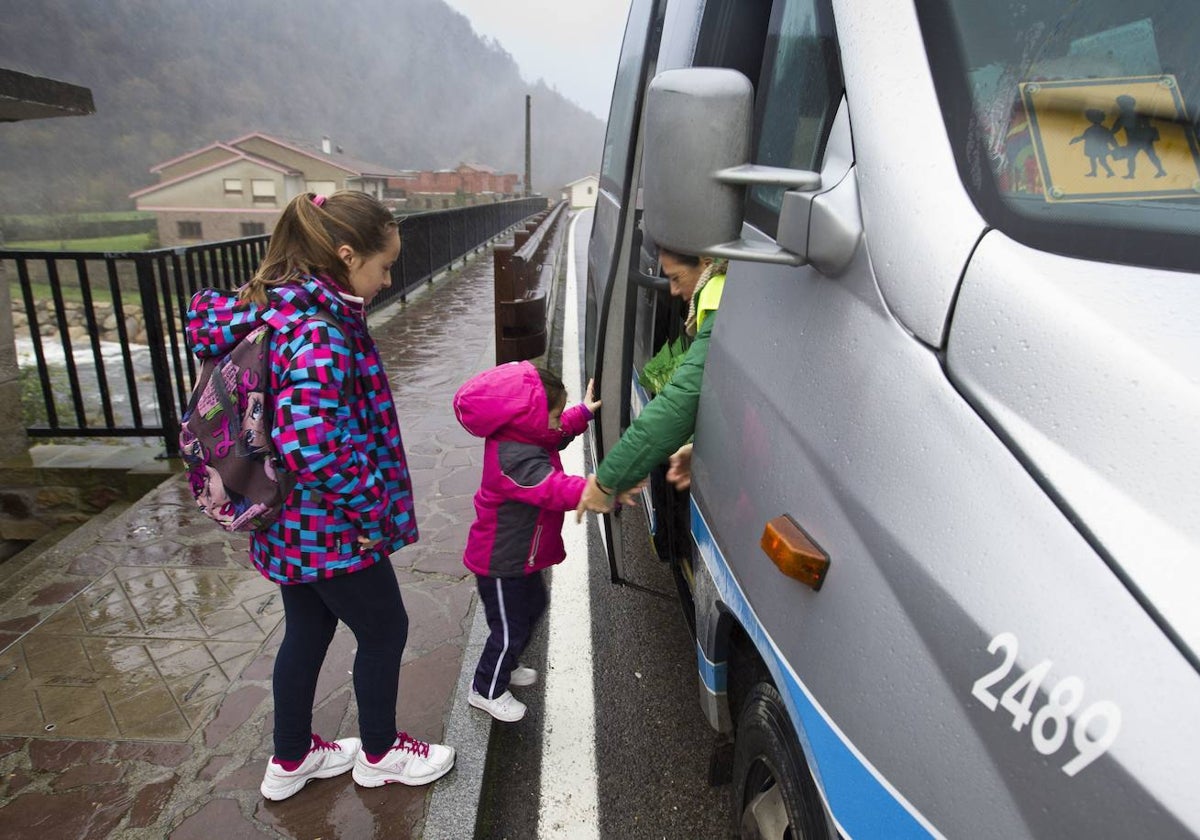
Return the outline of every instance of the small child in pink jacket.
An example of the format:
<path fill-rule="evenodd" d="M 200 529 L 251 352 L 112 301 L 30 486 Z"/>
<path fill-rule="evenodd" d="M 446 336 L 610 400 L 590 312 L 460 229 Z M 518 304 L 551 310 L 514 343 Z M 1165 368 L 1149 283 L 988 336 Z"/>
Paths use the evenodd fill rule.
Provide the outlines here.
<path fill-rule="evenodd" d="M 546 589 L 541 570 L 566 558 L 561 532 L 565 513 L 577 508 L 587 480 L 564 473 L 559 451 L 586 428 L 600 402 L 593 399 L 591 381 L 583 403 L 567 408 L 566 388 L 557 375 L 524 361 L 497 366 L 472 377 L 456 392 L 453 403 L 458 420 L 469 433 L 485 438 L 482 484 L 475 497 L 476 518 L 470 529 L 463 562 L 475 574 L 490 632 L 475 673 L 468 703 L 507 723 L 522 719 L 527 706 L 512 696 L 509 687 L 534 684 L 538 672 L 517 662 L 547 606 Z"/>

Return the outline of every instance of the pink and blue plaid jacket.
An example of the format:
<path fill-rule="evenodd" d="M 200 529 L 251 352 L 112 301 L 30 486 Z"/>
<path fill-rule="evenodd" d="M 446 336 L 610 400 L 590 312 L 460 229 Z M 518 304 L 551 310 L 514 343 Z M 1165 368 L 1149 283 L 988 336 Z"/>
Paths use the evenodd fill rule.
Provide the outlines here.
<path fill-rule="evenodd" d="M 226 352 L 236 341 L 264 320 L 273 328 L 270 357 L 273 404 L 272 440 L 286 469 L 298 478 L 278 520 L 270 528 L 250 534 L 250 558 L 265 577 L 282 584 L 311 582 L 364 569 L 418 538 L 411 484 L 391 390 L 374 343 L 367 330 L 364 313 L 340 295 L 329 280 L 306 276 L 301 283 L 272 289 L 267 307 L 241 303 L 229 293 L 206 288 L 193 298 L 186 331 L 192 351 L 201 358 Z M 310 316 L 320 307 L 336 317 L 342 329 Z M 383 539 L 375 548 L 360 552 L 357 541 L 358 536 Z"/>

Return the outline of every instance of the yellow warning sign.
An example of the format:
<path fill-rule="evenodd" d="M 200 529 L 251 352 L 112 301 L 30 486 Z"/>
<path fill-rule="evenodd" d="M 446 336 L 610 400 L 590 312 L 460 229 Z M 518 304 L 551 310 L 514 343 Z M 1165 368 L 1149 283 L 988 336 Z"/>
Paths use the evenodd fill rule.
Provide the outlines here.
<path fill-rule="evenodd" d="M 1021 96 L 1029 122 L 1046 201 L 1078 201 L 1200 198 L 1200 150 L 1174 75 L 1021 83 Z"/>

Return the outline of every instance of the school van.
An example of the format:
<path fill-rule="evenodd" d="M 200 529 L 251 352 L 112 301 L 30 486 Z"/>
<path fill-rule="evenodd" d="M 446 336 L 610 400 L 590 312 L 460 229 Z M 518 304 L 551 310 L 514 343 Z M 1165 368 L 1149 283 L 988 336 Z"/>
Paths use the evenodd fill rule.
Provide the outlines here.
<path fill-rule="evenodd" d="M 691 493 L 678 493 L 654 475 L 645 512 L 627 509 L 601 523 L 615 579 L 636 577 L 627 528 L 647 523 L 660 559 L 672 563 L 695 639 L 700 703 L 711 725 L 733 738 L 732 826 L 744 838 L 1163 838 L 1200 837 L 1200 150 L 1195 129 L 1200 98 L 1200 5 L 1191 0 L 632 0 L 612 102 L 588 257 L 586 363 L 604 398 L 593 449 L 602 458 L 649 398 L 637 375 L 681 324 L 657 267 L 657 246 L 731 260 L 700 393 Z"/>

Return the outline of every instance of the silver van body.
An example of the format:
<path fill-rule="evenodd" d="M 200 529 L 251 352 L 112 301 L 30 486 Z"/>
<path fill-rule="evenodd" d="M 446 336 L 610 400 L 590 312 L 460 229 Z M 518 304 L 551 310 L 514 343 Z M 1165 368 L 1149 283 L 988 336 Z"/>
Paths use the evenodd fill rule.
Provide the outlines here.
<path fill-rule="evenodd" d="M 690 501 L 656 484 L 646 498 L 659 553 L 675 565 L 696 638 L 701 703 L 713 727 L 735 736 L 734 822 L 744 836 L 1044 838 L 1200 837 L 1200 264 L 1190 248 L 1200 227 L 1200 200 L 1169 190 L 1180 168 L 1200 164 L 1189 94 L 1200 105 L 1198 58 L 1173 51 L 1178 27 L 1195 35 L 1200 19 L 1189 2 L 1045 4 L 836 0 L 633 0 L 617 81 L 590 248 L 586 356 L 604 402 L 593 449 L 602 457 L 646 399 L 635 373 L 675 327 L 666 296 L 655 280 L 653 244 L 732 257 L 700 394 Z M 763 551 L 764 525 L 784 514 L 830 558 L 818 590 L 783 574 Z M 1121 123 L 1119 97 L 1154 84 L 1176 96 L 1180 119 L 1153 111 L 1154 135 Z M 809 162 L 771 160 L 766 136 L 784 112 L 802 123 L 786 154 L 813 137 Z M 1113 142 L 1068 144 L 1058 128 L 1086 112 Z M 744 127 L 724 99 L 737 96 L 735 70 L 753 85 L 753 120 Z M 690 515 L 690 547 L 662 537 L 683 504 Z M 617 578 L 625 566 L 620 527 L 602 526 Z M 1058 89 L 1084 98 L 1067 119 L 1043 98 Z M 748 129 L 752 160 L 721 160 Z M 1004 65 L 1007 26 L 1025 36 L 1012 50 L 1025 64 Z M 988 123 L 983 97 L 1019 103 Z M 1150 153 L 1157 142 L 1164 178 L 1149 182 Z M 1017 184 L 1005 167 L 1021 159 Z"/>

